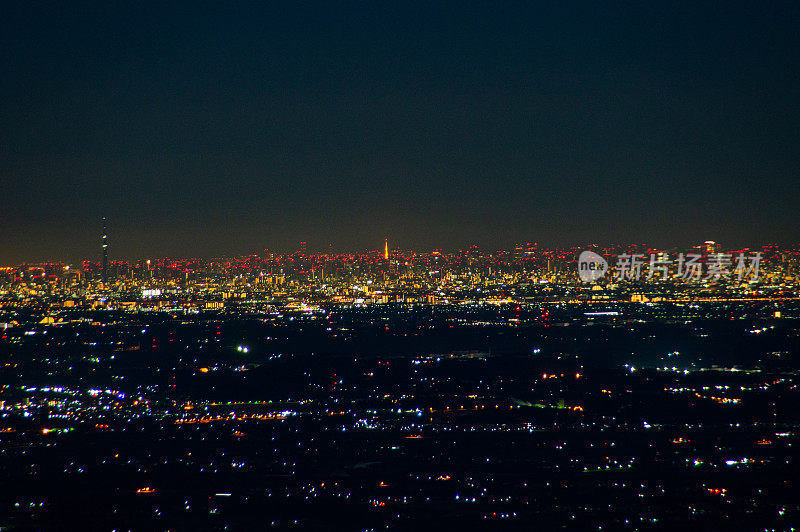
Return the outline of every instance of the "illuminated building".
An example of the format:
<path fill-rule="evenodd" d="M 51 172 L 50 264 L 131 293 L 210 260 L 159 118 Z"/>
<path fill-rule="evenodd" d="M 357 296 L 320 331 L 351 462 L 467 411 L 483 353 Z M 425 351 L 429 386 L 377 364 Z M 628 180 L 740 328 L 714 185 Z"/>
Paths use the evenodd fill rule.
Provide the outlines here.
<path fill-rule="evenodd" d="M 701 244 L 700 249 L 702 253 L 707 254 L 713 254 L 718 252 L 719 246 L 715 241 L 707 240 Z"/>

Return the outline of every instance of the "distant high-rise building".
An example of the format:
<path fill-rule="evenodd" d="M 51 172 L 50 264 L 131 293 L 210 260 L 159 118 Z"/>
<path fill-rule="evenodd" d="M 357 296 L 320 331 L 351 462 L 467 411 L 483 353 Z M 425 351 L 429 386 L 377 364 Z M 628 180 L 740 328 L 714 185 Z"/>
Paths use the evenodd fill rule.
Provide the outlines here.
<path fill-rule="evenodd" d="M 108 280 L 108 253 L 107 230 L 107 220 L 104 216 L 102 219 L 103 228 L 101 241 L 102 247 L 102 280 L 105 284 Z"/>
<path fill-rule="evenodd" d="M 389 259 L 389 253 L 388 242 L 388 238 L 385 239 L 384 254 L 384 259 L 388 261 Z"/>
<path fill-rule="evenodd" d="M 700 249 L 702 253 L 708 254 L 712 254 L 717 253 L 719 249 L 719 245 L 714 241 L 709 240 L 704 242 L 700 245 Z"/>
<path fill-rule="evenodd" d="M 302 256 L 304 256 L 306 255 L 307 247 L 307 242 L 305 241 L 301 241 L 299 244 L 299 251 Z"/>

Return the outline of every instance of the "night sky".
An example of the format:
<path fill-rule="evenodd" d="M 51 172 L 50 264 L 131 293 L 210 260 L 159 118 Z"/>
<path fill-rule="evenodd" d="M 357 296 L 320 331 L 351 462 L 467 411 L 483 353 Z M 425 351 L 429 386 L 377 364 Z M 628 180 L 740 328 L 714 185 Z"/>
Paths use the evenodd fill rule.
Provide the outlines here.
<path fill-rule="evenodd" d="M 531 240 L 547 246 L 638 241 L 672 248 L 710 239 L 732 246 L 799 243 L 800 140 L 800 5 L 796 2 L 719 2 L 707 7 L 650 2 L 510 3 L 421 2 L 415 7 L 389 7 L 392 2 L 181 3 L 39 3 L 3 2 L 0 32 L 0 263 L 99 258 L 100 217 L 109 217 L 111 258 L 215 256 L 296 249 L 298 241 L 308 241 L 309 250 L 379 249 L 387 235 L 394 246 L 454 249 L 474 243 L 492 250 Z"/>

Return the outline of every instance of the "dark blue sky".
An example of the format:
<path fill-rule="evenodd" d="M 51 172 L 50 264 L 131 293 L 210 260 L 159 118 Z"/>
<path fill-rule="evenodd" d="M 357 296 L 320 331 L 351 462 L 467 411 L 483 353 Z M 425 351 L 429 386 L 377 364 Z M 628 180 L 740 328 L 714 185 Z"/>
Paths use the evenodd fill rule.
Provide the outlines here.
<path fill-rule="evenodd" d="M 97 257 L 100 217 L 110 217 L 112 257 L 245 254 L 265 249 L 295 249 L 298 241 L 309 240 L 309 249 L 376 249 L 386 236 L 402 247 L 455 248 L 473 243 L 494 249 L 529 239 L 548 245 L 638 241 L 673 247 L 711 238 L 734 246 L 800 242 L 796 213 L 800 191 L 800 9 L 795 2 L 641 5 L 650 3 L 422 3 L 393 8 L 387 2 L 329 3 L 132 2 L 128 5 L 6 2 L 0 22 L 0 263 Z"/>

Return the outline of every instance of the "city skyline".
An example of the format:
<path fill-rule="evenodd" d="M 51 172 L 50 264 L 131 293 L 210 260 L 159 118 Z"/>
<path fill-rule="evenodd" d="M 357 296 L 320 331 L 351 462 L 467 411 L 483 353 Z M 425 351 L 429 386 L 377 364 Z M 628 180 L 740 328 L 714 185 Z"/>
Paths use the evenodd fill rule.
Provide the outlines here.
<path fill-rule="evenodd" d="M 632 249 L 674 252 L 698 249 L 709 243 L 714 244 L 718 250 L 744 250 L 773 249 L 791 251 L 800 248 L 800 242 L 796 245 L 781 246 L 774 242 L 767 242 L 745 245 L 734 245 L 708 240 L 689 242 L 677 242 L 664 246 L 657 246 L 650 242 L 569 242 L 559 245 L 543 245 L 531 239 L 513 242 L 506 246 L 482 246 L 473 241 L 460 246 L 443 246 L 424 248 L 396 245 L 387 237 L 376 247 L 344 248 L 333 243 L 316 243 L 305 240 L 296 241 L 293 246 L 278 248 L 265 247 L 260 249 L 253 249 L 238 253 L 174 254 L 129 256 L 123 250 L 119 255 L 114 254 L 113 238 L 109 243 L 107 224 L 105 216 L 102 220 L 102 231 L 99 248 L 95 245 L 95 252 L 82 257 L 74 252 L 70 253 L 70 258 L 60 257 L 44 257 L 37 260 L 23 260 L 13 263 L 0 263 L 0 267 L 10 267 L 27 264 L 50 263 L 78 264 L 87 262 L 101 264 L 112 262 L 135 263 L 151 260 L 208 260 L 276 254 L 282 256 L 290 256 L 296 254 L 311 256 L 337 256 L 344 255 L 377 254 L 388 260 L 390 252 L 396 251 L 426 254 L 437 253 L 451 254 L 477 250 L 483 253 L 512 253 L 522 247 L 540 250 L 557 251 L 571 250 L 574 254 L 584 250 L 613 249 L 619 250 Z"/>

